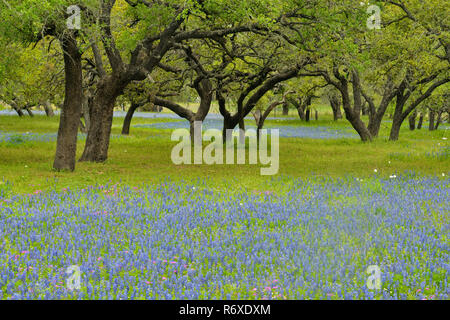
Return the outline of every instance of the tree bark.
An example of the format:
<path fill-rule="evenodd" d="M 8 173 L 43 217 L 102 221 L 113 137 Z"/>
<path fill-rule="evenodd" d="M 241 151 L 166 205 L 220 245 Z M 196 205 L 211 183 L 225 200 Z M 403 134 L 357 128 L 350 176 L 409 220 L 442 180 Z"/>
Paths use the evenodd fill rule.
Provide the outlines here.
<path fill-rule="evenodd" d="M 442 120 L 442 117 L 443 111 L 439 111 L 438 114 L 438 116 L 436 120 L 435 126 L 435 130 L 438 130 L 440 124 Z"/>
<path fill-rule="evenodd" d="M 82 118 L 84 118 L 84 125 L 81 120 L 80 118 L 81 131 L 86 134 L 88 133 L 90 126 L 90 112 L 92 101 L 92 97 L 89 92 L 88 90 L 83 97 L 82 110 Z"/>
<path fill-rule="evenodd" d="M 421 111 L 419 118 L 418 125 L 417 123 L 417 128 L 419 131 L 422 127 L 424 118 L 424 115 Z"/>
<path fill-rule="evenodd" d="M 340 104 L 339 99 L 336 94 L 335 96 L 334 94 L 328 97 L 331 106 L 333 113 L 333 117 L 334 121 L 339 121 L 337 120 L 342 119 L 341 107 Z"/>
<path fill-rule="evenodd" d="M 53 168 L 56 170 L 68 170 L 72 171 L 75 169 L 78 128 L 81 114 L 82 94 L 82 68 L 81 55 L 74 35 L 68 32 L 61 40 L 61 44 L 63 49 L 65 70 L 65 97 L 63 107 L 61 110 L 60 123 L 58 132 L 56 152 Z"/>
<path fill-rule="evenodd" d="M 392 141 L 397 141 L 399 137 L 401 126 L 404 120 L 403 109 L 405 102 L 406 104 L 407 97 L 403 96 L 400 92 L 397 96 L 396 106 L 395 107 L 392 125 L 390 133 L 390 138 L 388 138 Z"/>
<path fill-rule="evenodd" d="M 123 90 L 125 83 L 114 77 L 114 75 L 110 75 L 99 81 L 96 95 L 94 96 L 90 114 L 91 121 L 84 151 L 80 161 L 99 162 L 103 162 L 107 160 L 114 109 L 114 106 L 117 98 Z"/>
<path fill-rule="evenodd" d="M 24 115 L 23 111 L 21 109 L 14 100 L 13 102 L 12 100 L 11 105 L 15 111 L 16 111 L 19 116 L 19 117 L 23 117 Z"/>
<path fill-rule="evenodd" d="M 18 113 L 19 117 L 23 117 L 24 115 L 24 114 L 20 108 L 14 108 L 14 110 Z"/>
<path fill-rule="evenodd" d="M 356 76 L 356 71 L 353 74 L 353 81 L 354 103 L 356 104 L 352 109 L 351 105 L 348 87 L 348 83 L 342 76 L 340 79 L 341 84 L 340 89 L 342 96 L 342 104 L 345 112 L 346 118 L 357 132 L 363 142 L 372 141 L 372 136 L 370 132 L 360 117 L 360 107 L 354 107 L 361 103 L 361 94 L 359 81 L 359 77 Z"/>
<path fill-rule="evenodd" d="M 399 134 L 402 123 L 402 121 L 398 121 L 400 120 L 394 118 L 391 129 L 390 134 L 390 140 L 393 141 L 397 141 L 399 137 Z"/>
<path fill-rule="evenodd" d="M 133 102 L 128 110 L 123 123 L 122 131 L 122 135 L 129 135 L 130 131 L 130 127 L 132 119 L 136 110 L 141 106 L 141 104 L 135 103 Z"/>
<path fill-rule="evenodd" d="M 282 114 L 285 116 L 288 116 L 289 114 L 289 107 L 287 103 L 284 103 L 283 106 L 283 110 Z"/>
<path fill-rule="evenodd" d="M 48 117 L 53 117 L 54 115 L 54 114 L 53 110 L 49 101 L 46 101 L 44 104 L 44 108 L 45 112 Z"/>
<path fill-rule="evenodd" d="M 408 119 L 409 121 L 409 128 L 412 132 L 413 131 L 416 129 L 416 123 L 417 113 L 416 111 L 414 112 L 410 115 Z"/>
<path fill-rule="evenodd" d="M 311 111 L 309 107 L 306 109 L 305 116 L 305 121 L 308 122 L 310 121 L 310 113 Z"/>
<path fill-rule="evenodd" d="M 29 115 L 30 117 L 34 117 L 34 115 L 30 107 L 25 107 L 25 109 Z"/>
<path fill-rule="evenodd" d="M 422 94 L 415 100 L 409 104 L 409 105 L 404 111 L 403 108 L 406 102 L 410 97 L 413 90 L 405 93 L 406 85 L 402 84 L 400 89 L 397 92 L 397 103 L 395 109 L 394 115 L 393 126 L 391 130 L 390 140 L 398 140 L 400 129 L 402 123 L 409 115 L 412 112 L 424 101 L 431 96 L 434 90 L 450 81 L 450 78 L 443 78 L 442 80 L 437 80 Z M 437 77 L 433 76 L 419 82 L 423 84 L 431 81 Z M 432 120 L 434 123 L 434 118 L 430 119 L 430 124 Z M 430 118 L 435 114 L 431 115 L 431 109 L 430 112 Z"/>
<path fill-rule="evenodd" d="M 430 109 L 429 112 L 429 131 L 434 131 L 435 129 L 435 111 L 434 111 Z"/>

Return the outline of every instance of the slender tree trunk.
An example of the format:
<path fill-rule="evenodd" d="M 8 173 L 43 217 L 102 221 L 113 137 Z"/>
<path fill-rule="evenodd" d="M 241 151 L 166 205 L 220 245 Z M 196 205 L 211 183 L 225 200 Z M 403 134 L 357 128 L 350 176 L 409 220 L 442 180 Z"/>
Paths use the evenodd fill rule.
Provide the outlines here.
<path fill-rule="evenodd" d="M 126 114 L 123 125 L 122 130 L 122 135 L 129 135 L 130 131 L 130 127 L 132 119 L 136 110 L 140 107 L 140 104 L 136 103 L 132 103 Z"/>
<path fill-rule="evenodd" d="M 369 110 L 367 104 L 368 103 L 363 103 L 362 106 L 362 114 L 363 116 L 367 116 L 369 114 Z"/>
<path fill-rule="evenodd" d="M 319 111 L 315 110 L 315 120 L 318 121 L 318 112 Z"/>
<path fill-rule="evenodd" d="M 283 106 L 283 113 L 281 113 L 285 116 L 289 115 L 289 107 L 287 103 L 284 103 Z"/>
<path fill-rule="evenodd" d="M 44 104 L 44 108 L 45 112 L 48 117 L 53 117 L 54 115 L 54 114 L 53 110 L 49 101 L 46 101 Z"/>
<path fill-rule="evenodd" d="M 23 117 L 24 115 L 23 111 L 19 108 L 14 108 L 17 113 L 18 113 L 19 117 Z"/>
<path fill-rule="evenodd" d="M 305 121 L 308 122 L 310 121 L 310 108 L 308 108 L 305 113 Z"/>
<path fill-rule="evenodd" d="M 30 107 L 25 107 L 25 109 L 29 115 L 30 117 L 34 117 L 34 115 Z"/>
<path fill-rule="evenodd" d="M 443 112 L 441 111 L 438 112 L 438 117 L 437 117 L 434 130 L 438 130 L 440 124 L 442 120 L 442 116 Z"/>
<path fill-rule="evenodd" d="M 429 131 L 434 131 L 435 129 L 435 111 L 434 111 L 430 109 L 429 112 Z"/>
<path fill-rule="evenodd" d="M 92 102 L 92 98 L 89 93 L 89 91 L 87 91 L 84 96 L 83 98 L 82 109 L 82 118 L 84 118 L 84 124 L 82 123 L 80 118 L 80 124 L 82 124 L 81 129 L 82 132 L 86 134 L 88 133 L 90 126 L 90 110 Z"/>
<path fill-rule="evenodd" d="M 65 97 L 63 107 L 61 110 L 60 123 L 58 132 L 56 152 L 53 168 L 56 170 L 68 170 L 72 171 L 75 169 L 78 128 L 81 114 L 82 94 L 82 70 L 81 55 L 78 48 L 76 39 L 68 32 L 61 41 L 64 55 L 65 73 Z"/>
<path fill-rule="evenodd" d="M 339 99 L 336 95 L 334 95 L 329 97 L 330 104 L 333 112 L 333 117 L 334 121 L 339 121 L 337 120 L 342 119 L 342 115 L 341 110 Z"/>
<path fill-rule="evenodd" d="M 417 128 L 419 131 L 422 127 L 424 118 L 424 114 L 421 112 L 420 114 L 418 123 Z"/>
<path fill-rule="evenodd" d="M 392 125 L 390 133 L 390 138 L 388 138 L 392 141 L 397 141 L 399 137 L 401 126 L 403 122 L 402 114 L 404 102 L 397 100 L 397 101 L 394 113 Z"/>
<path fill-rule="evenodd" d="M 412 132 L 413 131 L 416 129 L 416 124 L 417 112 L 415 111 L 409 116 L 408 121 L 409 119 L 409 128 Z"/>

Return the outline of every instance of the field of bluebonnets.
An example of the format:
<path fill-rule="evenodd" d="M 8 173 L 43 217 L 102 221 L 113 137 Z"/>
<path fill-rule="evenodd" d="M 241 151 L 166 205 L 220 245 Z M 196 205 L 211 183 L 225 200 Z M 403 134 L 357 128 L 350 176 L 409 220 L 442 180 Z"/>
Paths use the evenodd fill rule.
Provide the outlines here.
<path fill-rule="evenodd" d="M 137 120 L 132 129 L 136 136 L 121 138 L 113 125 L 112 161 L 94 171 L 92 165 L 80 164 L 76 173 L 55 173 L 49 177 L 47 167 L 34 166 L 29 157 L 42 163 L 50 163 L 55 137 L 51 129 L 57 121 L 41 118 L 40 128 L 18 124 L 10 117 L 3 117 L 0 144 L 0 299 L 428 299 L 450 299 L 450 217 L 449 150 L 445 126 L 428 137 L 427 132 L 410 134 L 394 148 L 387 142 L 380 142 L 371 149 L 349 135 L 348 127 L 331 126 L 295 126 L 289 120 L 268 122 L 268 127 L 280 126 L 281 143 L 280 150 L 280 176 L 254 182 L 255 170 L 243 168 L 233 179 L 225 179 L 219 172 L 230 176 L 235 168 L 176 168 L 163 153 L 159 164 L 146 163 L 138 156 L 151 158 L 157 155 L 132 146 L 150 143 L 149 150 L 157 150 L 162 143 L 167 150 L 171 129 L 186 125 L 177 121 Z M 381 290 L 369 290 L 367 267 L 377 264 L 381 271 Z M 67 267 L 80 266 L 81 275 L 80 290 L 69 290 Z M 294 166 L 288 148 L 294 143 L 301 146 L 303 152 L 297 151 L 299 164 Z M 169 167 L 174 173 L 165 178 L 158 174 L 159 165 Z M 320 175 L 294 174 L 303 167 L 310 172 L 323 170 Z M 327 162 L 330 154 L 335 158 L 334 168 Z M 354 151 L 360 162 L 353 160 L 350 150 Z M 319 150 L 308 159 L 308 150 Z M 415 165 L 417 170 L 402 170 Z M 337 177 L 333 170 L 341 170 Z M 91 175 L 93 180 L 82 180 Z"/>

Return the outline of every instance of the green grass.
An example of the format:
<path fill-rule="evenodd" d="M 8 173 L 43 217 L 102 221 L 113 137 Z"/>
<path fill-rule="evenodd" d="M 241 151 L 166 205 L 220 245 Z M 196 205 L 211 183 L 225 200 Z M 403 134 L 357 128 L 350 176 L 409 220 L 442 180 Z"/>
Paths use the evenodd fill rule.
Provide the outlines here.
<path fill-rule="evenodd" d="M 207 178 L 219 189 L 245 188 L 270 190 L 272 178 L 260 175 L 261 165 L 252 166 L 248 165 L 191 165 L 177 166 L 172 164 L 170 156 L 172 147 L 177 143 L 170 141 L 171 131 L 131 127 L 131 136 L 123 139 L 112 139 L 108 161 L 102 164 L 92 163 L 78 163 L 74 173 L 52 171 L 52 166 L 56 142 L 30 142 L 18 145 L 8 145 L 0 142 L 0 180 L 11 182 L 15 193 L 28 193 L 36 190 L 61 189 L 65 187 L 75 188 L 88 185 L 120 182 L 135 185 L 143 183 L 157 183 L 168 178 L 174 181 L 182 180 L 186 181 Z M 280 170 L 277 178 L 285 179 L 313 177 L 338 177 L 349 176 L 365 178 L 375 175 L 386 177 L 412 171 L 421 175 L 440 175 L 449 173 L 450 163 L 448 156 L 438 158 L 427 155 L 441 147 L 449 147 L 448 140 L 442 139 L 448 131 L 442 130 L 431 132 L 425 129 L 410 132 L 405 123 L 398 142 L 387 141 L 390 123 L 384 122 L 378 139 L 371 143 L 363 143 L 357 139 L 319 140 L 315 139 L 287 138 L 280 138 Z M 0 116 L 0 131 L 12 132 L 57 133 L 59 119 L 40 116 L 19 118 L 14 116 Z M 266 125 L 331 126 L 337 128 L 351 128 L 346 120 L 335 122 L 331 121 L 331 115 L 327 114 L 320 120 L 306 124 L 297 120 L 275 121 L 267 121 Z M 169 121 L 162 119 L 142 119 L 136 118 L 131 125 Z M 114 119 L 112 134 L 120 134 L 123 119 Z M 83 150 L 84 141 L 79 141 L 77 153 L 79 158 Z"/>

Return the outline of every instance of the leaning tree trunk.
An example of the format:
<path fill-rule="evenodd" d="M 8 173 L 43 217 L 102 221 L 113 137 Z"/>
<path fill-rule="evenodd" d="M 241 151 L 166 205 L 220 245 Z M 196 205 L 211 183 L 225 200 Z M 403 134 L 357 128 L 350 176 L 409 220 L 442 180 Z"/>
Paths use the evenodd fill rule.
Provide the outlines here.
<path fill-rule="evenodd" d="M 19 117 L 23 117 L 24 115 L 23 111 L 21 109 L 15 102 L 11 102 L 11 105 L 15 111 L 16 111 L 19 116 Z"/>
<path fill-rule="evenodd" d="M 421 112 L 420 114 L 418 123 L 417 128 L 419 131 L 422 127 L 424 118 L 424 114 Z"/>
<path fill-rule="evenodd" d="M 414 131 L 416 127 L 416 123 L 417 113 L 416 111 L 414 112 L 410 115 L 408 119 L 409 121 L 409 129 L 412 131 Z"/>
<path fill-rule="evenodd" d="M 438 130 L 439 127 L 442 120 L 442 116 L 443 112 L 441 111 L 439 112 L 438 113 L 438 117 L 437 117 L 435 125 L 434 130 Z"/>
<path fill-rule="evenodd" d="M 130 131 L 130 127 L 132 119 L 136 110 L 140 107 L 140 104 L 136 103 L 132 103 L 126 114 L 123 125 L 122 130 L 122 135 L 129 135 Z"/>
<path fill-rule="evenodd" d="M 65 97 L 63 107 L 61 111 L 57 142 L 56 153 L 53 168 L 56 170 L 68 170 L 73 171 L 75 167 L 76 150 L 78 129 L 81 114 L 82 94 L 82 68 L 81 55 L 78 48 L 76 40 L 71 33 L 67 33 L 61 41 L 64 56 L 65 74 Z"/>
<path fill-rule="evenodd" d="M 29 115 L 30 117 L 34 117 L 34 115 L 30 107 L 25 107 L 25 109 Z"/>
<path fill-rule="evenodd" d="M 46 101 L 44 104 L 44 108 L 45 112 L 48 117 L 52 117 L 54 116 L 54 112 L 49 101 Z"/>
<path fill-rule="evenodd" d="M 19 108 L 14 108 L 17 113 L 18 113 L 19 117 L 23 117 L 24 115 L 23 111 Z"/>
<path fill-rule="evenodd" d="M 354 111 L 348 109 L 344 109 L 346 116 L 347 119 L 355 130 L 356 130 L 360 137 L 363 142 L 373 141 L 372 140 L 372 136 L 370 132 L 362 120 L 361 120 L 359 115 L 360 111 L 359 111 L 355 115 Z"/>

